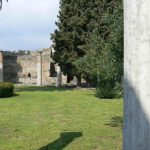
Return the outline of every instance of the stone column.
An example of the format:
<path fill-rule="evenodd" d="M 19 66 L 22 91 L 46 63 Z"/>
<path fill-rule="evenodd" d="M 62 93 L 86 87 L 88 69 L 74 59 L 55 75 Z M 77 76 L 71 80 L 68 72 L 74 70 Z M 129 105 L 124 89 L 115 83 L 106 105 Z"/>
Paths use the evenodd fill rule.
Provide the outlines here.
<path fill-rule="evenodd" d="M 0 54 L 0 82 L 3 82 L 3 55 L 1 51 Z"/>
<path fill-rule="evenodd" d="M 124 18 L 125 30 L 124 37 L 125 41 L 124 64 L 124 83 L 125 87 L 124 106 L 124 137 L 123 150 L 150 150 L 150 0 L 124 0 Z"/>
<path fill-rule="evenodd" d="M 62 78 L 60 66 L 57 66 L 57 81 L 56 85 L 57 87 L 61 86 Z"/>
<path fill-rule="evenodd" d="M 42 54 L 43 53 L 39 52 L 37 58 L 37 84 L 38 86 L 42 85 Z"/>

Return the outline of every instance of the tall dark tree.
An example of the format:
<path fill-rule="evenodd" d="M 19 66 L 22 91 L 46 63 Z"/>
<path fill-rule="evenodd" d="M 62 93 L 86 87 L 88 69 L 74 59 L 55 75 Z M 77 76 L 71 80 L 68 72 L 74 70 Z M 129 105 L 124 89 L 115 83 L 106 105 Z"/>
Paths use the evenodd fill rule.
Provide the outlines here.
<path fill-rule="evenodd" d="M 95 0 L 91 1 L 87 0 L 61 0 L 59 16 L 58 15 L 59 21 L 55 24 L 57 24 L 58 28 L 52 36 L 52 38 L 55 44 L 55 49 L 54 60 L 59 63 L 64 73 L 74 75 L 78 77 L 84 76 L 86 79 L 91 78 L 93 83 L 93 78 L 96 78 L 96 82 L 99 80 L 103 80 L 104 84 L 112 82 L 113 79 L 114 82 L 119 82 L 123 71 L 123 17 L 122 0 L 101 0 L 103 1 Z"/>
<path fill-rule="evenodd" d="M 81 39 L 82 31 L 86 23 L 86 21 L 82 16 L 81 10 L 80 9 L 77 4 L 77 2 L 80 2 L 81 6 L 84 6 L 84 1 L 70 0 L 61 0 L 60 4 L 60 8 L 59 17 L 58 15 L 59 21 L 55 23 L 58 27 L 58 28 L 52 36 L 52 38 L 55 44 L 54 47 L 55 48 L 54 59 L 60 66 L 63 72 L 69 76 L 76 76 L 79 84 L 81 79 L 82 71 L 77 68 L 74 64 L 74 63 L 79 57 L 83 57 L 85 53 L 84 50 L 80 49 L 79 46 L 84 44 L 83 43 L 82 38 Z"/>
<path fill-rule="evenodd" d="M 101 82 L 100 85 L 104 87 L 105 86 L 107 86 L 111 84 L 111 86 L 115 86 L 116 83 L 120 83 L 121 82 L 121 78 L 123 74 L 123 7 L 122 0 L 115 1 L 111 0 L 109 1 L 100 1 L 97 3 L 99 7 L 94 6 L 94 7 L 91 12 L 92 12 L 92 17 L 91 21 L 89 25 L 92 30 L 91 30 L 89 38 L 88 38 L 86 43 L 86 47 L 88 50 L 83 58 L 77 60 L 76 65 L 78 67 L 87 74 L 85 75 L 89 77 L 90 77 L 93 83 L 93 77 L 96 78 L 97 83 Z"/>

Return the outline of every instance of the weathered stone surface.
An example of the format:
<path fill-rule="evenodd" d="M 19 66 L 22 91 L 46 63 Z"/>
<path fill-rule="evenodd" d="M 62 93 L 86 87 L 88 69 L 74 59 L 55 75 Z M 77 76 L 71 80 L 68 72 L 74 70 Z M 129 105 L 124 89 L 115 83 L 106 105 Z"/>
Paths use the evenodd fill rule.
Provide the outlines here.
<path fill-rule="evenodd" d="M 149 78 L 150 72 L 150 12 L 149 14 L 150 6 L 150 0 L 124 0 L 125 24 L 125 55 L 124 78 L 125 87 L 124 116 L 124 139 L 123 150 L 150 150 L 150 76 Z"/>
<path fill-rule="evenodd" d="M 37 56 L 37 85 L 40 85 L 38 86 L 42 85 L 42 55 L 40 51 Z"/>
<path fill-rule="evenodd" d="M 4 81 L 9 81 L 17 83 L 29 84 L 48 85 L 56 85 L 57 83 L 57 76 L 55 77 L 50 77 L 50 72 L 51 68 L 50 67 L 50 63 L 54 61 L 52 60 L 51 55 L 51 48 L 47 49 L 43 49 L 41 55 L 41 57 L 38 52 L 34 52 L 30 54 L 32 55 L 22 55 L 22 56 L 14 54 L 9 53 L 3 54 L 4 56 Z M 67 79 L 66 76 L 62 75 L 62 79 L 63 84 L 65 84 Z M 31 79 L 29 78 L 28 77 L 29 72 L 31 75 Z M 55 66 L 55 70 L 57 70 L 57 63 Z"/>
<path fill-rule="evenodd" d="M 3 82 L 3 55 L 0 51 L 0 82 Z"/>
<path fill-rule="evenodd" d="M 48 85 L 53 84 L 53 83 L 50 76 L 50 63 L 54 61 L 52 60 L 51 55 L 51 51 L 45 50 L 43 50 L 42 55 L 42 84 L 44 85 Z"/>
<path fill-rule="evenodd" d="M 62 82 L 62 77 L 61 70 L 59 66 L 58 65 L 56 71 L 57 69 L 57 81 L 56 85 L 57 87 L 61 86 Z"/>
<path fill-rule="evenodd" d="M 18 56 L 16 55 L 11 54 L 5 55 L 4 53 L 4 81 L 9 81 L 13 82 L 18 83 L 18 82 L 27 83 L 27 77 L 29 72 L 31 73 L 32 81 L 32 83 L 37 83 L 37 71 L 36 67 L 37 69 L 37 64 L 36 57 L 31 55 Z"/>

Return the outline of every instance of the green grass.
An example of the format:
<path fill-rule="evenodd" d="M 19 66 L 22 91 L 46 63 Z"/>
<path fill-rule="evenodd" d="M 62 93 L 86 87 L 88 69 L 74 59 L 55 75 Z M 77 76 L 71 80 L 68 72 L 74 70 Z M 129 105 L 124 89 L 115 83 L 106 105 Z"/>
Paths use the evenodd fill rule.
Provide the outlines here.
<path fill-rule="evenodd" d="M 100 100 L 94 96 L 94 91 L 90 90 L 74 90 L 62 88 L 56 89 L 57 88 L 43 87 L 38 88 L 36 87 L 18 87 L 17 91 L 15 96 L 11 98 L 0 99 L 0 150 L 122 150 L 122 99 L 110 100 Z"/>

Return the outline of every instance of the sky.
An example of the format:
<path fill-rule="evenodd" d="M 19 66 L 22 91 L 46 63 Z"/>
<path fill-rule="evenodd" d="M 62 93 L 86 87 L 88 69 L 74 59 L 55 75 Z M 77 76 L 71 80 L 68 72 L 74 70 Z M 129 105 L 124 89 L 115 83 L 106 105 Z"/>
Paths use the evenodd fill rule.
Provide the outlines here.
<path fill-rule="evenodd" d="M 3 3 L 3 7 L 1 11 L 0 12 L 0 50 L 37 50 L 50 47 L 51 43 L 52 43 L 50 39 L 50 33 L 53 33 L 56 28 L 55 23 L 56 20 L 57 22 L 57 17 L 59 9 L 59 0 L 10 0 L 7 4 L 4 0 Z"/>

